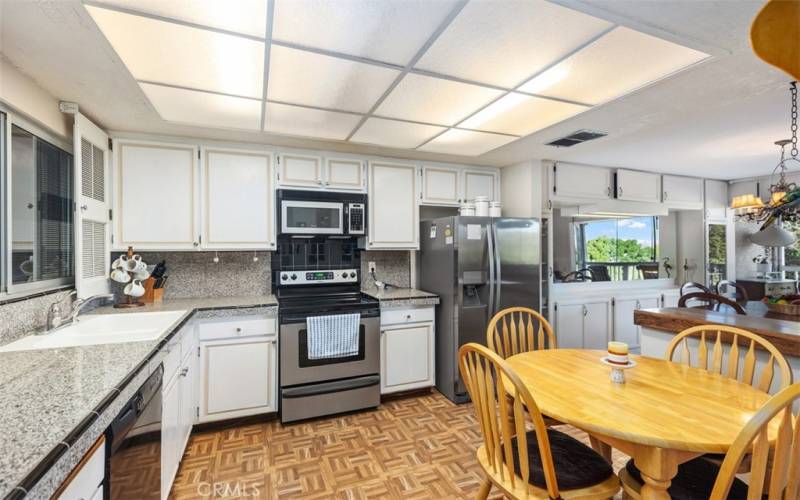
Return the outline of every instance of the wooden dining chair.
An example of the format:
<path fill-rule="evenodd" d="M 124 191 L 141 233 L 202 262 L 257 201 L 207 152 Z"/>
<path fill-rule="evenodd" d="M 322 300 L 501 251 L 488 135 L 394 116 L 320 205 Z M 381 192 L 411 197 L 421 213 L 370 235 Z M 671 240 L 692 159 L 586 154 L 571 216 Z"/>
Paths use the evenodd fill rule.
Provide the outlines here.
<path fill-rule="evenodd" d="M 680 290 L 680 295 L 682 296 L 686 294 L 696 292 L 698 291 L 708 293 L 713 293 L 710 289 L 704 285 L 696 282 L 688 281 L 681 285 Z"/>
<path fill-rule="evenodd" d="M 512 307 L 500 311 L 491 319 L 487 328 L 487 344 L 490 349 L 504 359 L 522 352 L 556 348 L 556 338 L 551 325 L 540 313 L 532 309 L 524 307 Z"/>
<path fill-rule="evenodd" d="M 467 343 L 459 349 L 459 369 L 479 420 L 483 443 L 477 450 L 478 461 L 485 474 L 477 499 L 486 499 L 494 484 L 507 496 L 514 499 L 529 498 L 551 499 L 555 498 L 606 499 L 614 496 L 619 490 L 619 481 L 610 464 L 592 449 L 571 436 L 547 427 L 532 395 L 516 374 L 501 357 L 485 347 L 475 343 Z M 526 428 L 526 414 L 533 424 L 533 431 Z"/>
<path fill-rule="evenodd" d="M 696 292 L 683 295 L 679 298 L 678 307 L 691 307 L 686 304 L 695 300 L 707 304 L 702 306 L 693 306 L 696 307 L 706 307 L 718 311 L 725 307 L 732 308 L 738 315 L 747 315 L 744 307 L 735 301 L 723 296 L 713 293 Z"/>
<path fill-rule="evenodd" d="M 667 347 L 665 358 L 669 361 L 676 361 L 676 354 L 680 354 L 680 362 L 686 365 L 698 367 L 710 372 L 735 379 L 765 392 L 770 392 L 776 370 L 780 373 L 780 381 L 776 387 L 781 390 L 791 384 L 793 376 L 790 366 L 781 352 L 765 338 L 742 329 L 725 325 L 701 325 L 686 329 L 675 335 Z M 756 350 L 766 351 L 769 357 L 756 378 Z M 697 355 L 693 363 L 689 339 L 697 339 Z M 742 364 L 740 358 L 740 346 L 747 348 Z M 725 356 L 724 350 L 726 346 L 730 348 L 727 354 L 727 363 L 722 363 Z M 710 359 L 709 361 L 709 344 L 711 344 Z"/>
<path fill-rule="evenodd" d="M 792 405 L 800 400 L 800 384 L 794 384 L 783 389 L 765 403 L 742 429 L 719 466 L 701 458 L 693 459 L 678 466 L 678 474 L 672 479 L 668 492 L 672 498 L 707 498 L 711 500 L 759 499 L 765 496 L 770 500 L 800 499 L 800 417 L 792 414 Z M 632 459 L 619 473 L 625 495 L 630 498 L 640 498 L 641 476 Z M 748 484 L 736 477 L 745 459 L 750 461 Z M 774 432 L 769 432 L 771 422 Z"/>
<path fill-rule="evenodd" d="M 730 298 L 731 298 L 738 303 L 747 303 L 749 299 L 746 289 L 742 286 L 731 280 L 722 280 L 715 286 L 716 294 Z"/>

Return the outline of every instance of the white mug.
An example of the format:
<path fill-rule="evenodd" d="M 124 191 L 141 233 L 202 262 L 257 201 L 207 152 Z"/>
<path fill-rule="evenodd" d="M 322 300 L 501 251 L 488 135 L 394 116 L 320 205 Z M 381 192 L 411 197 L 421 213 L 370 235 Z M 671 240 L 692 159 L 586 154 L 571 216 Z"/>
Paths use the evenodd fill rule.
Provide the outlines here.
<path fill-rule="evenodd" d="M 117 282 L 122 283 L 126 283 L 130 281 L 130 274 L 121 267 L 117 267 L 112 270 L 110 275 L 111 279 Z"/>
<path fill-rule="evenodd" d="M 149 273 L 146 268 L 141 270 L 137 270 L 134 274 L 134 278 L 138 280 L 143 281 L 150 277 L 150 273 Z"/>
<path fill-rule="evenodd" d="M 141 256 L 137 254 L 132 256 L 131 258 L 127 260 L 126 265 L 127 269 L 133 272 L 141 270 L 146 269 L 146 264 L 142 260 Z"/>
<path fill-rule="evenodd" d="M 145 290 L 141 283 L 141 281 L 135 278 L 133 281 L 125 286 L 124 291 L 125 294 L 134 297 L 140 297 L 145 294 Z"/>
<path fill-rule="evenodd" d="M 127 261 L 128 260 L 127 255 L 124 254 L 114 260 L 112 264 L 111 263 L 111 268 L 114 269 L 121 267 L 126 267 Z"/>

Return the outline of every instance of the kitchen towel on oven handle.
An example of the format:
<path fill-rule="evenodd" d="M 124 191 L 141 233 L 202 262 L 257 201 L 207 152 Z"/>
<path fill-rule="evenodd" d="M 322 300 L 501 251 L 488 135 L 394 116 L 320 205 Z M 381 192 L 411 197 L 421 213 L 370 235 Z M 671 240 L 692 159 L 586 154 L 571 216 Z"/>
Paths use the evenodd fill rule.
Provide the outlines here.
<path fill-rule="evenodd" d="M 346 357 L 357 355 L 359 350 L 360 314 L 340 314 L 338 315 L 312 316 L 307 318 L 307 348 L 308 360 Z"/>

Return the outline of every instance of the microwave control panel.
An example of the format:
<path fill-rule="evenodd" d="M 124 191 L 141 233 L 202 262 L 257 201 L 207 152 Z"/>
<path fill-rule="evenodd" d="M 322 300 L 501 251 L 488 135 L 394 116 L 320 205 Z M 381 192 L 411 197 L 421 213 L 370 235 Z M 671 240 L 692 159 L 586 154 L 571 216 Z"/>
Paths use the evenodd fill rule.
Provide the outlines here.
<path fill-rule="evenodd" d="M 365 205 L 360 203 L 350 203 L 348 206 L 349 215 L 348 234 L 362 235 L 365 234 Z"/>

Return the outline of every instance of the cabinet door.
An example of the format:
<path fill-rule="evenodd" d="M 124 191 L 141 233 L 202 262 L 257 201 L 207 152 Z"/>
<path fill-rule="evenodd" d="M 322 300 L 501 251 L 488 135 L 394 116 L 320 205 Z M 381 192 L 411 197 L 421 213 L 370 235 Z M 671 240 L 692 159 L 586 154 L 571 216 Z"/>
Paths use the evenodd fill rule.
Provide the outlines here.
<path fill-rule="evenodd" d="M 678 303 L 680 296 L 679 290 L 671 290 L 662 294 L 662 303 L 661 307 L 678 307 Z"/>
<path fill-rule="evenodd" d="M 583 348 L 583 304 L 572 304 L 570 305 L 556 304 L 556 323 L 555 330 L 557 347 L 562 348 Z"/>
<path fill-rule="evenodd" d="M 464 184 L 464 189 L 463 200 L 472 201 L 478 196 L 486 196 L 491 201 L 499 201 L 498 189 L 498 174 L 493 171 L 474 171 L 466 170 L 463 172 Z"/>
<path fill-rule="evenodd" d="M 727 219 L 728 203 L 728 186 L 727 182 L 707 179 L 705 182 L 705 195 L 706 219 L 712 220 L 723 221 Z"/>
<path fill-rule="evenodd" d="M 440 167 L 422 166 L 422 203 L 434 205 L 440 205 L 457 206 L 462 202 L 460 183 L 459 184 L 460 173 L 459 169 Z"/>
<path fill-rule="evenodd" d="M 554 196 L 561 198 L 596 199 L 607 199 L 611 197 L 611 169 L 600 167 L 558 163 L 553 170 L 554 177 L 552 180 L 554 188 Z"/>
<path fill-rule="evenodd" d="M 598 301 L 584 304 L 584 348 L 589 349 L 600 349 L 605 350 L 610 337 L 610 303 L 607 301 Z"/>
<path fill-rule="evenodd" d="M 250 338 L 201 342 L 200 348 L 201 381 L 200 402 L 200 420 L 205 421 L 276 411 L 276 378 L 275 339 Z"/>
<path fill-rule="evenodd" d="M 369 206 L 368 215 L 369 223 L 368 248 L 419 249 L 419 224 L 417 170 L 415 165 L 373 162 L 369 168 Z"/>
<path fill-rule="evenodd" d="M 180 423 L 178 435 L 179 451 L 179 462 L 182 455 L 189 437 L 196 413 L 196 401 L 194 387 L 197 376 L 195 368 L 197 357 L 194 353 L 189 353 L 184 362 L 179 372 L 180 396 L 181 402 Z"/>
<path fill-rule="evenodd" d="M 703 181 L 699 178 L 666 175 L 662 175 L 662 201 L 672 207 L 690 209 L 703 209 Z"/>
<path fill-rule="evenodd" d="M 324 182 L 322 168 L 322 159 L 317 156 L 285 153 L 278 156 L 279 168 L 279 184 L 283 186 L 308 187 L 320 188 L 324 186 Z"/>
<path fill-rule="evenodd" d="M 177 471 L 182 450 L 179 451 L 181 418 L 180 377 L 174 377 L 162 391 L 162 412 L 161 461 L 161 478 L 162 500 L 167 498 Z"/>
<path fill-rule="evenodd" d="M 616 182 L 617 190 L 616 197 L 621 200 L 657 203 L 661 201 L 661 174 L 642 172 L 622 169 L 618 169 L 616 175 Z"/>
<path fill-rule="evenodd" d="M 333 189 L 340 189 L 362 191 L 366 189 L 365 174 L 362 160 L 341 158 L 326 158 L 326 172 L 325 187 Z"/>
<path fill-rule="evenodd" d="M 614 305 L 614 340 L 627 343 L 630 347 L 634 348 L 638 347 L 639 343 L 636 327 L 633 316 L 639 302 L 638 299 L 616 299 Z"/>
<path fill-rule="evenodd" d="M 434 332 L 433 323 L 426 322 L 408 325 L 389 326 L 381 328 L 381 394 L 430 386 L 434 385 Z"/>
<path fill-rule="evenodd" d="M 263 152 L 211 149 L 204 149 L 203 154 L 203 232 L 202 247 L 210 249 L 262 249 L 269 250 L 275 248 L 273 172 L 270 153 Z"/>
<path fill-rule="evenodd" d="M 198 194 L 199 188 L 197 163 L 197 148 L 192 146 L 120 142 L 116 156 L 114 181 L 115 187 L 115 229 L 114 247 L 122 249 L 132 246 L 138 250 L 153 249 L 171 250 L 192 249 L 200 245 L 197 233 Z"/>
<path fill-rule="evenodd" d="M 539 173 L 539 177 L 541 185 L 541 212 L 542 216 L 551 214 L 552 212 L 553 205 L 551 197 L 553 189 L 552 183 L 553 173 L 553 166 L 552 162 L 541 162 Z M 536 169 L 533 174 L 536 175 Z"/>

